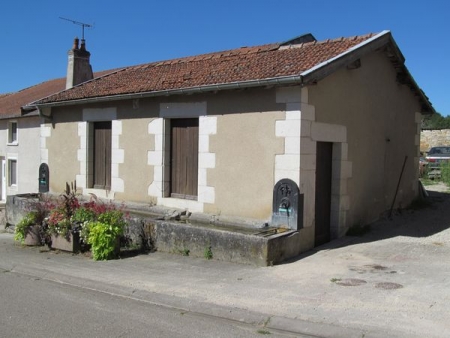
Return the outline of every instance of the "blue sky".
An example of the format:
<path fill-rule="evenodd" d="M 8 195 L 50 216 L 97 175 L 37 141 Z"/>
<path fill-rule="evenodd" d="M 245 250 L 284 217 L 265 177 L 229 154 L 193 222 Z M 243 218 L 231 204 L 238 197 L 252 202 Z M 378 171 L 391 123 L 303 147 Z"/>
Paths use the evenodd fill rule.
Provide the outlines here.
<path fill-rule="evenodd" d="M 86 47 L 91 53 L 91 63 L 95 71 L 247 46 L 284 41 L 304 33 L 312 33 L 317 40 L 366 34 L 390 30 L 406 59 L 406 65 L 418 84 L 424 91 L 437 111 L 444 115 L 450 115 L 450 69 L 448 63 L 450 52 L 450 0 L 411 1 L 395 0 L 361 1 L 352 0 L 348 1 L 325 0 L 321 1 L 283 0 L 132 0 L 125 1 L 95 0 L 62 1 L 58 0 L 15 0 L 2 3 L 0 14 L 0 93 L 13 92 L 47 80 L 65 76 L 67 63 L 67 52 L 71 47 L 75 36 L 81 37 L 81 26 L 59 19 L 63 17 L 95 25 L 85 29 Z"/>

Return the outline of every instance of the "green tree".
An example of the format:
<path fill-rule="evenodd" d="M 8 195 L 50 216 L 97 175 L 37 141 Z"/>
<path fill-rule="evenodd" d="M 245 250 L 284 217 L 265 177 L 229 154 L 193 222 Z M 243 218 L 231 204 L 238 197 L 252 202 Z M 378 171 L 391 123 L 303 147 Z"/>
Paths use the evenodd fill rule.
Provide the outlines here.
<path fill-rule="evenodd" d="M 442 116 L 440 113 L 436 112 L 435 114 L 429 115 L 425 115 L 422 120 L 422 129 L 450 129 L 450 116 Z"/>

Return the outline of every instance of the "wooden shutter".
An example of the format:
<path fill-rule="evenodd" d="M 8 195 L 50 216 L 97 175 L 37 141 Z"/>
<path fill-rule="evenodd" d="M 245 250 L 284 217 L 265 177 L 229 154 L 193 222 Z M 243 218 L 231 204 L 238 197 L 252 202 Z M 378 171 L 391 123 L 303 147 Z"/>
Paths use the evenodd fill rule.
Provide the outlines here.
<path fill-rule="evenodd" d="M 99 189 L 103 189 L 110 190 L 111 186 L 111 122 L 109 121 L 107 122 L 95 122 L 94 125 L 94 188 Z"/>
<path fill-rule="evenodd" d="M 198 191 L 197 187 L 198 183 L 198 119 L 175 119 L 171 120 L 171 197 L 190 199 L 197 199 Z"/>

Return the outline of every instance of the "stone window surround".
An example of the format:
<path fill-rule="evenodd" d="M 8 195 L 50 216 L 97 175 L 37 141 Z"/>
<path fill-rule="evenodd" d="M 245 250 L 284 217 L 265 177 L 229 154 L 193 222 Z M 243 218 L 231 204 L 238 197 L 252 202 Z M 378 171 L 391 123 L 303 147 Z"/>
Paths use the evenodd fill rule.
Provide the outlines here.
<path fill-rule="evenodd" d="M 18 163 L 18 154 L 14 153 L 15 154 L 7 153 L 6 163 L 7 177 L 7 182 L 6 182 L 8 191 L 9 190 L 16 191 L 18 191 L 18 170 L 19 172 Z M 13 184 L 11 184 L 11 162 L 15 162 L 16 169 L 15 178 L 16 182 Z M 6 194 L 9 195 L 9 193 Z"/>
<path fill-rule="evenodd" d="M 207 185 L 207 170 L 215 167 L 215 153 L 209 152 L 209 136 L 217 133 L 217 117 L 213 116 L 207 116 L 207 106 L 206 102 L 196 102 L 192 103 L 161 103 L 159 117 L 150 122 L 148 128 L 148 133 L 155 136 L 155 149 L 148 152 L 148 165 L 153 166 L 154 170 L 154 176 L 153 181 L 148 189 L 148 195 L 157 198 L 157 204 L 168 207 L 175 208 L 187 209 L 193 212 L 203 212 L 205 203 L 209 203 L 213 204 L 215 201 L 215 188 Z M 170 119 L 177 118 L 199 118 L 199 142 L 198 175 L 198 197 L 197 201 L 169 197 L 170 187 Z"/>
<path fill-rule="evenodd" d="M 77 187 L 82 188 L 84 195 L 93 194 L 100 198 L 109 199 L 114 199 L 116 192 L 124 192 L 124 181 L 119 176 L 119 164 L 124 163 L 124 150 L 119 148 L 119 140 L 122 133 L 122 121 L 117 120 L 117 112 L 115 107 L 111 108 L 83 109 L 83 122 L 78 122 L 78 135 L 80 139 L 80 146 L 78 150 L 77 156 L 80 166 L 80 174 L 76 176 Z M 88 188 L 91 184 L 93 177 L 92 169 L 93 159 L 93 126 L 92 122 L 98 122 L 100 121 L 111 121 L 112 125 L 111 158 L 112 158 L 111 169 L 111 190 L 97 189 Z"/>

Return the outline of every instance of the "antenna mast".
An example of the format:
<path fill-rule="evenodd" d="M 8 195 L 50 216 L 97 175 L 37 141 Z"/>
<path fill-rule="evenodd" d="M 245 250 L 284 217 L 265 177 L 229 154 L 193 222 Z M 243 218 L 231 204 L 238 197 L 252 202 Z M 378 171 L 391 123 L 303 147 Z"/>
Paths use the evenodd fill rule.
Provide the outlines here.
<path fill-rule="evenodd" d="M 76 21 L 74 20 L 61 17 L 59 17 L 60 19 L 68 21 L 74 23 L 74 24 L 82 26 L 82 38 L 84 41 L 84 28 L 86 27 L 90 28 L 94 26 L 93 25 Z"/>

